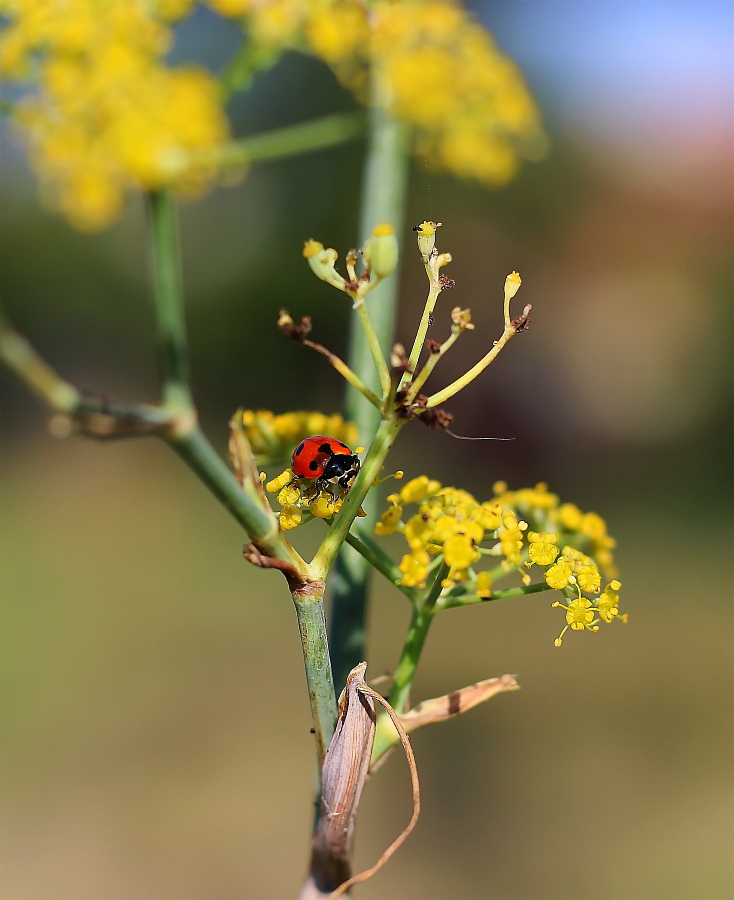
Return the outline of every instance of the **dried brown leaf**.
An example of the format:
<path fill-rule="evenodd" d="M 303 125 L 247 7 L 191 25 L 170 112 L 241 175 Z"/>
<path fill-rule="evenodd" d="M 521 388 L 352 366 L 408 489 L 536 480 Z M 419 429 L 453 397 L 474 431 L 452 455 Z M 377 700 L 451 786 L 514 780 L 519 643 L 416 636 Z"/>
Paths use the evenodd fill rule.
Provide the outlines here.
<path fill-rule="evenodd" d="M 337 726 L 325 758 L 322 773 L 322 788 L 320 816 L 313 842 L 310 876 L 301 895 L 301 900 L 314 900 L 327 897 L 334 900 L 348 891 L 354 884 L 366 880 L 382 867 L 414 829 L 420 810 L 420 793 L 416 763 L 407 735 L 396 713 L 383 697 L 365 682 L 366 663 L 361 663 L 351 671 L 340 699 Z M 375 730 L 375 701 L 383 705 L 396 726 L 407 757 L 411 775 L 413 799 L 413 814 L 407 827 L 385 851 L 375 865 L 350 878 L 350 853 L 355 821 L 360 797 L 367 777 Z"/>
<path fill-rule="evenodd" d="M 451 718 L 472 708 L 501 692 L 520 689 L 513 675 L 503 675 L 502 677 L 485 680 L 443 696 L 423 701 L 406 713 L 400 716 L 400 720 L 406 732 L 411 732 L 422 726 Z"/>

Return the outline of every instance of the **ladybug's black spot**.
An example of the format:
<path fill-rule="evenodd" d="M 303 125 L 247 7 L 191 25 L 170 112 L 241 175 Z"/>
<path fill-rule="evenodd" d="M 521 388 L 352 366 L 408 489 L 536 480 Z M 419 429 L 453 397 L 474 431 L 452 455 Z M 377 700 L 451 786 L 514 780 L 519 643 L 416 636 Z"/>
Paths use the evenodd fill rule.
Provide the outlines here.
<path fill-rule="evenodd" d="M 329 453 L 333 452 L 331 447 L 328 443 L 323 443 L 319 448 L 319 452 L 322 453 Z"/>
<path fill-rule="evenodd" d="M 320 463 L 316 460 L 312 460 L 309 464 L 309 470 L 314 471 L 318 470 Z"/>
<path fill-rule="evenodd" d="M 294 453 L 294 456 L 298 456 L 303 451 L 304 447 L 304 442 L 301 442 L 296 449 Z"/>

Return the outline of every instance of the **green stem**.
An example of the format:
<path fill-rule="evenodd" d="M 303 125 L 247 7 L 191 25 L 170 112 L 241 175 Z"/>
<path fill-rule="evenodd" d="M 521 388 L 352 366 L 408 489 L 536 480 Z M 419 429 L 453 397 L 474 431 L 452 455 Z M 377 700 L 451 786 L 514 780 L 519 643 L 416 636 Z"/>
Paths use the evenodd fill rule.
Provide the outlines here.
<path fill-rule="evenodd" d="M 366 386 L 362 380 L 341 359 L 322 345 L 305 338 L 302 342 L 304 346 L 308 347 L 315 350 L 326 358 L 334 368 L 348 383 L 362 394 L 376 409 L 381 411 L 384 405 L 382 400 Z"/>
<path fill-rule="evenodd" d="M 157 323 L 159 362 L 163 384 L 163 404 L 173 411 L 190 410 L 194 408 L 189 386 L 189 364 L 179 258 L 175 201 L 166 190 L 149 193 L 149 202 L 151 223 L 154 294 Z"/>
<path fill-rule="evenodd" d="M 381 573 L 389 581 L 410 599 L 415 602 L 417 594 L 416 589 L 404 586 L 400 582 L 402 575 L 398 567 L 388 555 L 365 535 L 358 537 L 352 533 L 347 533 L 346 542 L 358 552 L 368 564 Z"/>
<path fill-rule="evenodd" d="M 438 297 L 441 292 L 440 287 L 431 283 L 431 285 L 419 326 L 409 357 L 414 372 L 416 369 L 425 340 L 426 335 L 436 303 Z M 401 380 L 401 386 L 406 383 L 411 377 L 410 373 L 406 372 Z M 432 273 L 429 267 L 425 266 L 430 280 L 432 277 Z"/>
<path fill-rule="evenodd" d="M 337 706 L 328 645 L 322 588 L 321 593 L 308 596 L 293 595 L 297 614 L 308 687 L 320 769 L 335 729 L 337 714 Z"/>
<path fill-rule="evenodd" d="M 281 55 L 276 51 L 251 43 L 246 37 L 234 55 L 220 72 L 219 79 L 223 98 L 226 102 L 234 92 L 248 90 L 256 73 L 262 69 L 269 68 L 275 64 Z"/>
<path fill-rule="evenodd" d="M 372 109 L 369 114 L 369 136 L 363 181 L 358 237 L 361 245 L 367 240 L 377 224 L 385 220 L 394 227 L 399 238 L 403 235 L 407 189 L 409 130 L 382 109 L 375 85 Z M 332 576 L 333 585 L 330 624 L 330 645 L 336 686 L 344 684 L 349 671 L 366 657 L 366 626 L 370 563 L 350 546 L 342 545 Z M 384 280 L 371 291 L 365 300 L 369 305 L 371 322 L 383 355 L 387 357 L 393 344 L 400 275 L 400 265 L 392 276 Z M 379 383 L 365 334 L 356 315 L 351 320 L 350 347 L 347 360 L 351 368 L 372 390 L 378 390 Z M 380 423 L 380 414 L 353 388 L 347 386 L 346 417 L 357 424 L 360 444 L 369 447 Z M 371 534 L 378 517 L 380 491 L 372 488 L 362 504 L 367 515 L 354 523 L 352 531 L 361 537 Z"/>
<path fill-rule="evenodd" d="M 475 595 L 466 595 L 454 597 L 450 595 L 441 600 L 439 608 L 443 610 L 463 606 L 528 595 L 554 589 L 545 583 L 540 583 L 532 585 L 507 589 L 498 591 L 492 591 L 491 596 L 487 598 L 479 597 Z"/>
<path fill-rule="evenodd" d="M 390 376 L 386 361 L 385 354 L 382 348 L 364 300 L 360 300 L 357 309 L 358 315 L 380 383 L 380 394 L 384 401 L 389 394 L 391 385 Z"/>
<path fill-rule="evenodd" d="M 461 332 L 457 331 L 452 333 L 442 345 L 439 351 L 430 355 L 419 374 L 412 381 L 408 395 L 408 400 L 414 400 L 427 380 L 430 376 L 438 363 L 460 336 Z"/>
<path fill-rule="evenodd" d="M 366 131 L 366 120 L 364 112 L 358 111 L 353 113 L 335 114 L 303 123 L 289 126 L 233 141 L 225 145 L 218 151 L 214 162 L 218 167 L 240 166 L 255 162 L 266 161 L 318 150 L 350 141 L 362 137 Z"/>
<path fill-rule="evenodd" d="M 389 701 L 394 710 L 399 714 L 403 713 L 407 710 L 410 692 L 425 641 L 436 610 L 436 602 L 442 589 L 441 583 L 448 573 L 448 566 L 441 564 L 430 587 L 422 600 L 415 606 L 398 665 L 395 671 Z M 372 755 L 372 765 L 391 747 L 398 741 L 398 734 L 389 716 L 382 712 L 378 717 Z"/>
<path fill-rule="evenodd" d="M 163 432 L 162 436 L 246 531 L 251 539 L 261 551 L 269 556 L 290 564 L 304 580 L 311 580 L 311 574 L 306 564 L 286 540 L 279 528 L 276 517 L 264 507 L 253 484 L 242 488 L 231 470 L 215 450 L 200 428 L 194 424 L 189 430 Z"/>

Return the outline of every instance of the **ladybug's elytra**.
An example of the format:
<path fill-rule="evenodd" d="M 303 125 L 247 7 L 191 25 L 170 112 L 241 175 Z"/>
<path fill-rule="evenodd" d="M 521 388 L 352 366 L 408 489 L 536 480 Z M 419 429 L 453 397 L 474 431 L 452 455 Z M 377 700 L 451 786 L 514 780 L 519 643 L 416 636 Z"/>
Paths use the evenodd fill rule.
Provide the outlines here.
<path fill-rule="evenodd" d="M 291 468 L 295 476 L 306 479 L 314 479 L 322 484 L 325 490 L 327 484 L 337 484 L 344 490 L 348 490 L 360 469 L 361 461 L 346 444 L 334 438 L 326 436 L 312 436 L 301 442 L 296 448 L 292 456 Z"/>

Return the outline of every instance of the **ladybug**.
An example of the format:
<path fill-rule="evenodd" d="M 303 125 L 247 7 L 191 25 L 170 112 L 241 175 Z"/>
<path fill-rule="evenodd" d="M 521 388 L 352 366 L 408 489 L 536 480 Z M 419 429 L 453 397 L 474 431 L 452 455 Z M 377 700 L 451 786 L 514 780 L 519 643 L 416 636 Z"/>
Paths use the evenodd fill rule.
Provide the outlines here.
<path fill-rule="evenodd" d="M 361 461 L 346 444 L 334 438 L 326 436 L 312 436 L 302 441 L 296 448 L 292 456 L 291 467 L 295 476 L 306 479 L 314 479 L 317 487 L 323 490 L 328 490 L 328 484 L 337 484 L 344 490 L 349 490 L 360 468 Z"/>

